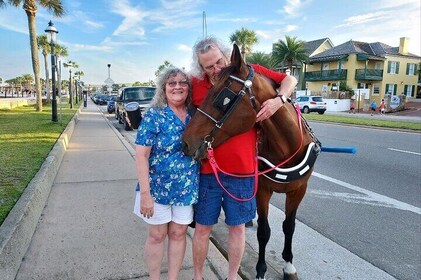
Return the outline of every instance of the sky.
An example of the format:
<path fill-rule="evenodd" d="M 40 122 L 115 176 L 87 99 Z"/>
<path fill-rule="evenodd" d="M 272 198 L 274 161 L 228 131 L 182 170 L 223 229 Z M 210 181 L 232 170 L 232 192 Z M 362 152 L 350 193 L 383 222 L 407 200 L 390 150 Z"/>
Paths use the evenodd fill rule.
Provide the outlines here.
<path fill-rule="evenodd" d="M 62 62 L 75 61 L 84 75 L 81 79 L 87 84 L 102 85 L 109 76 L 116 83 L 133 83 L 137 81 L 144 82 L 155 79 L 155 72 L 166 60 L 176 66 L 191 69 L 192 46 L 205 35 L 217 37 L 228 45 L 230 35 L 244 27 L 257 33 L 258 43 L 252 46 L 252 51 L 271 53 L 272 44 L 280 40 L 285 40 L 286 35 L 305 41 L 327 38 L 336 46 L 351 40 L 371 43 L 381 42 L 397 48 L 401 36 L 410 38 L 409 52 L 417 55 L 421 55 L 420 30 L 421 0 L 240 0 L 118 0 L 62 0 L 66 13 L 65 17 L 57 18 L 40 6 L 36 15 L 37 35 L 43 35 L 50 19 L 58 30 L 58 43 L 68 48 L 69 57 L 60 58 Z M 0 77 L 3 81 L 27 74 L 33 74 L 32 68 L 27 18 L 23 9 L 8 5 L 0 9 Z M 40 52 L 40 77 L 45 78 L 43 57 Z M 62 69 L 63 79 L 68 79 L 68 68 Z M 206 16 L 204 29 L 204 11 Z"/>

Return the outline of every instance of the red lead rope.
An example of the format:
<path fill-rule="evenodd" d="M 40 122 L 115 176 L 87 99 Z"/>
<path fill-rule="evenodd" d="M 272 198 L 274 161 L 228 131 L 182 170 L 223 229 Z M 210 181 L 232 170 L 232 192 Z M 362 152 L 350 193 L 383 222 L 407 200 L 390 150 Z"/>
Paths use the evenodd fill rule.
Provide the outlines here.
<path fill-rule="evenodd" d="M 218 182 L 221 187 L 229 196 L 235 200 L 243 202 L 249 201 L 255 197 L 257 193 L 258 187 L 258 176 L 269 172 L 285 164 L 290 160 L 298 153 L 301 148 L 303 144 L 303 136 L 300 132 L 301 137 L 299 146 L 295 152 L 288 158 L 277 165 L 271 168 L 264 171 L 258 172 L 258 154 L 257 143 L 256 145 L 255 166 L 255 170 L 253 175 L 247 175 L 233 174 L 222 170 L 218 165 L 214 156 L 213 149 L 210 142 L 208 142 L 208 146 L 207 150 L 208 154 L 208 159 L 214 174 Z M 254 190 L 252 196 L 249 198 L 244 198 L 246 199 L 236 197 L 227 190 L 222 184 L 219 178 L 218 171 L 230 176 L 241 178 L 254 176 L 255 179 L 254 184 Z M 301 112 L 298 103 L 296 105 L 296 109 L 298 117 L 299 127 L 300 131 L 302 131 Z"/>

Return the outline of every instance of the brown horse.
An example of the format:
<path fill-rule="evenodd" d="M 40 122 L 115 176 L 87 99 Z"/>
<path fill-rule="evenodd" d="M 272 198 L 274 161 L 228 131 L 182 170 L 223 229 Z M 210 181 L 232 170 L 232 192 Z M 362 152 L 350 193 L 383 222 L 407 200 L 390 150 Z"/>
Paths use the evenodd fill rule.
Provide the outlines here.
<path fill-rule="evenodd" d="M 267 269 L 265 257 L 265 249 L 270 237 L 271 231 L 268 221 L 269 202 L 273 192 L 286 193 L 285 213 L 286 217 L 283 223 L 283 230 L 285 237 L 284 247 L 282 255 L 286 263 L 284 270 L 284 279 L 298 279 L 295 268 L 292 264 L 293 255 L 291 248 L 297 210 L 306 192 L 307 184 L 313 169 L 314 162 L 319 152 L 319 143 L 312 133 L 305 121 L 301 122 L 300 116 L 292 104 L 288 102 L 270 118 L 258 124 L 259 136 L 258 152 L 259 156 L 259 172 L 271 170 L 258 178 L 258 190 L 256 195 L 258 218 L 257 236 L 259 245 L 259 258 L 256 267 L 257 274 L 256 279 L 263 279 Z M 198 159 L 204 158 L 209 147 L 216 147 L 228 139 L 251 129 L 256 125 L 256 115 L 262 103 L 269 98 L 274 98 L 277 94 L 274 82 L 256 73 L 243 61 L 238 47 L 234 45 L 231 58 L 231 64 L 221 72 L 219 81 L 214 85 L 183 133 L 184 151 Z M 276 167 L 281 162 L 282 166 Z"/>

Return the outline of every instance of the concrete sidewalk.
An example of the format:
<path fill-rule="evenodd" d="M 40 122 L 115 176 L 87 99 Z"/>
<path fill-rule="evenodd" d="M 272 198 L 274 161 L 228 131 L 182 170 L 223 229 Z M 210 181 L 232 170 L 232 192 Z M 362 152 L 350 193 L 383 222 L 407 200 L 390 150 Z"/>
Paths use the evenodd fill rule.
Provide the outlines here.
<path fill-rule="evenodd" d="M 47 201 L 28 249 L 25 254 L 16 276 L 16 280 L 39 279 L 84 279 L 148 279 L 147 269 L 144 260 L 143 249 L 146 238 L 146 224 L 132 213 L 134 201 L 136 178 L 133 148 L 125 141 L 117 130 L 105 119 L 96 106 L 89 99 L 87 108 L 80 108 L 72 136 L 55 178 Z M 211 243 L 208 259 L 205 264 L 205 274 L 208 279 L 225 279 L 228 266 L 227 261 Z M 191 248 L 191 230 L 189 230 L 186 254 L 179 279 L 191 279 L 193 275 L 193 266 Z M 163 279 L 166 278 L 166 262 L 163 263 Z"/>

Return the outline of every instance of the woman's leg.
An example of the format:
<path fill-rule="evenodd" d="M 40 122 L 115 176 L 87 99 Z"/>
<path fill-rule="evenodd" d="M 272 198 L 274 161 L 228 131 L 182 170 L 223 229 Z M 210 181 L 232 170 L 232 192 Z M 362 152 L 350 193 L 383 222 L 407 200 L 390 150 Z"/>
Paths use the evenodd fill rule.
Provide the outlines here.
<path fill-rule="evenodd" d="M 161 271 L 162 260 L 164 255 L 164 249 L 165 241 L 168 231 L 168 224 L 161 225 L 148 225 L 148 234 L 145 246 L 145 256 L 147 264 L 149 275 L 149 280 L 159 280 Z"/>
<path fill-rule="evenodd" d="M 184 259 L 186 248 L 186 234 L 188 225 L 181 225 L 170 221 L 168 229 L 168 280 L 178 280 L 178 275 L 180 270 Z"/>

